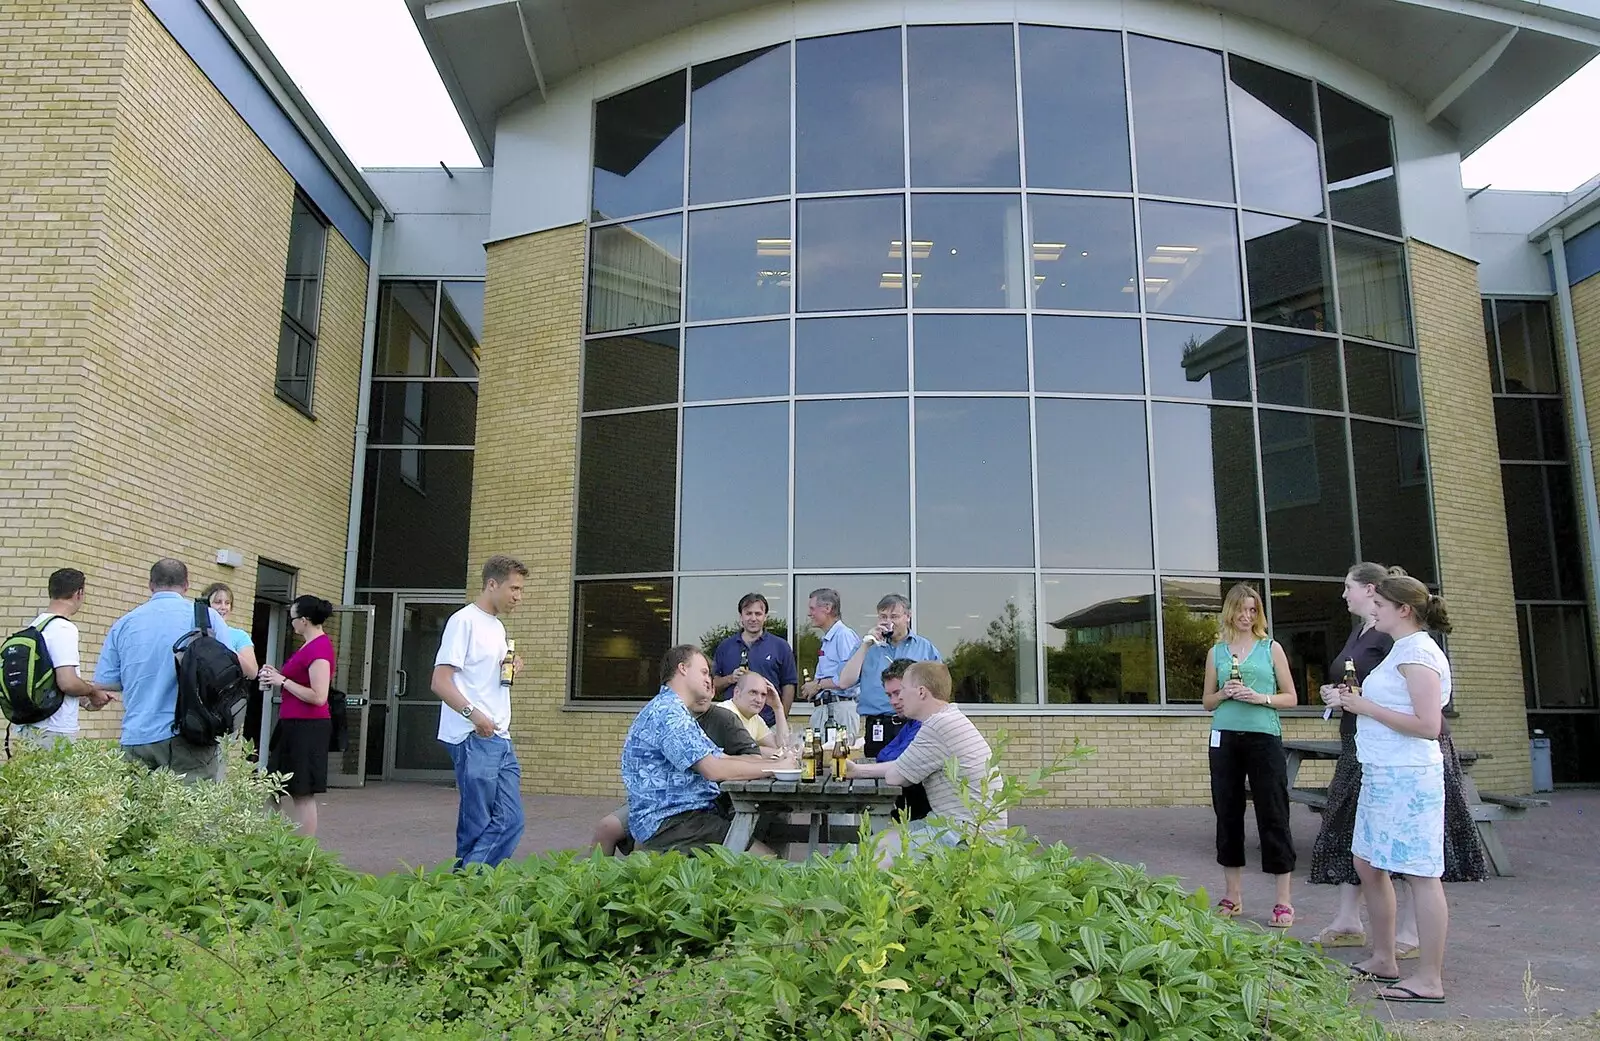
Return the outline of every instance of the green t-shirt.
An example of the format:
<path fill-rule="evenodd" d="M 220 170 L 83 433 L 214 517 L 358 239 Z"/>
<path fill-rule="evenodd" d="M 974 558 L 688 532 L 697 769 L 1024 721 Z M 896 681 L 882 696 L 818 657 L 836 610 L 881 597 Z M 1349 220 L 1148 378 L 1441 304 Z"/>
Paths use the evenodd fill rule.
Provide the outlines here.
<path fill-rule="evenodd" d="M 1278 710 L 1268 706 L 1251 704 L 1233 699 L 1225 699 L 1213 712 L 1212 729 L 1263 733 L 1282 736 Z M 1241 678 L 1245 685 L 1259 693 L 1271 695 L 1277 693 L 1270 638 L 1257 641 L 1248 654 L 1240 663 Z M 1226 644 L 1218 643 L 1213 649 L 1219 688 L 1226 683 L 1231 671 L 1231 652 Z"/>

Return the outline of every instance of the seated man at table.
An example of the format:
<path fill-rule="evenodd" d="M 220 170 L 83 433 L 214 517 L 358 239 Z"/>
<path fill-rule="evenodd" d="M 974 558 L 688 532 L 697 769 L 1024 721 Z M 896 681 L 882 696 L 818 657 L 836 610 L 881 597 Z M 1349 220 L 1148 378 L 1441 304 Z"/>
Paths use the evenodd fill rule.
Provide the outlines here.
<path fill-rule="evenodd" d="M 787 748 L 790 733 L 780 694 L 769 680 L 757 673 L 747 672 L 739 679 L 729 700 L 714 702 L 711 711 L 728 714 L 737 720 L 762 749 L 782 751 Z M 770 726 L 763 716 L 764 709 L 773 712 L 775 724 Z"/>
<path fill-rule="evenodd" d="M 761 760 L 767 768 L 773 768 L 772 756 L 764 752 L 737 713 L 717 708 L 728 702 L 715 702 L 705 710 L 691 713 L 707 736 L 726 757 Z M 628 827 L 629 804 L 625 802 L 600 820 L 594 830 L 592 841 L 603 855 L 609 856 L 619 852 L 624 855 L 633 851 L 634 843 Z M 769 703 L 782 704 L 776 689 L 761 676 L 752 674 L 749 678 L 751 685 Z M 765 723 L 757 716 L 757 722 Z"/>
<path fill-rule="evenodd" d="M 901 796 L 896 800 L 896 813 L 902 813 L 910 820 L 921 820 L 929 816 L 930 808 L 925 790 L 922 784 L 904 785 Z M 915 663 L 912 659 L 899 658 L 892 661 L 882 673 L 883 688 L 897 714 L 901 705 L 903 678 L 907 669 Z M 879 764 L 895 761 L 920 731 L 921 723 L 914 720 L 907 720 L 892 740 L 881 749 L 875 759 Z"/>
<path fill-rule="evenodd" d="M 991 748 L 972 722 L 950 701 L 952 685 L 948 668 L 939 661 L 917 661 L 905 670 L 895 712 L 920 725 L 917 733 L 899 757 L 889 762 L 848 764 L 850 777 L 880 778 L 899 786 L 923 784 L 930 808 L 930 818 L 908 823 L 903 837 L 897 828 L 881 835 L 878 848 L 880 866 L 887 867 L 907 844 L 913 853 L 928 842 L 954 846 L 973 837 L 977 821 L 968 801 L 976 804 L 992 796 L 1002 783 L 998 770 L 990 770 Z M 1007 821 L 1003 810 L 984 826 L 988 831 L 1006 827 Z M 946 775 L 946 763 L 955 760 L 960 788 Z"/>
<path fill-rule="evenodd" d="M 732 810 L 716 782 L 763 779 L 769 769 L 795 767 L 793 756 L 785 755 L 773 760 L 726 757 L 699 726 L 695 717 L 711 708 L 713 691 L 710 667 L 703 652 L 692 644 L 671 647 L 663 660 L 661 692 L 636 716 L 625 740 L 621 756 L 622 776 L 629 795 L 628 826 L 640 848 L 656 852 L 687 851 L 723 842 L 732 826 Z M 750 851 L 770 855 L 772 850 L 756 842 Z"/>

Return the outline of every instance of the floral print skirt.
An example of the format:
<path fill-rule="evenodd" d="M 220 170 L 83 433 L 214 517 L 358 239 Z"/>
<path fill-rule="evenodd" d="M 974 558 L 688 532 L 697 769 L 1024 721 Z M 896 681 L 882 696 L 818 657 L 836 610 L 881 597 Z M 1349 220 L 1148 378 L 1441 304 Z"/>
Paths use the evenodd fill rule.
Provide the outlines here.
<path fill-rule="evenodd" d="M 1445 811 L 1443 763 L 1426 766 L 1391 766 L 1364 764 L 1351 853 L 1377 868 L 1391 873 L 1439 879 L 1444 873 L 1444 823 Z"/>

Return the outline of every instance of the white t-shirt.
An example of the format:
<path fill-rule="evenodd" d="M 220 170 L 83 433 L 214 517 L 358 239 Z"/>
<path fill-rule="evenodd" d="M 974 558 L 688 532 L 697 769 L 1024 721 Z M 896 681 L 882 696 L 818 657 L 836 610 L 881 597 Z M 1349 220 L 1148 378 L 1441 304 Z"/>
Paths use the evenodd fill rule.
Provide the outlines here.
<path fill-rule="evenodd" d="M 1370 672 L 1362 686 L 1362 694 L 1378 705 L 1408 715 L 1415 715 L 1406 679 L 1398 667 L 1408 664 L 1423 666 L 1436 672 L 1440 676 L 1441 706 L 1449 704 L 1451 697 L 1451 675 L 1449 663 L 1442 651 L 1426 632 L 1417 632 L 1397 640 L 1384 660 Z M 1427 766 L 1442 763 L 1442 755 L 1437 740 L 1420 738 L 1401 733 L 1366 715 L 1361 715 L 1357 722 L 1357 748 L 1359 761 L 1363 764 L 1390 766 Z"/>
<path fill-rule="evenodd" d="M 80 667 L 79 632 L 75 624 L 66 618 L 47 613 L 39 614 L 30 625 L 38 626 L 55 616 L 41 631 L 53 668 Z M 78 697 L 66 696 L 58 710 L 47 719 L 28 728 L 47 733 L 74 736 L 78 733 L 80 701 Z"/>
<path fill-rule="evenodd" d="M 473 604 L 469 604 L 451 616 L 446 625 L 435 664 L 453 666 L 456 688 L 479 710 L 488 714 L 500 736 L 508 736 L 511 711 L 509 688 L 500 684 L 501 665 L 507 652 L 507 639 L 503 622 Z M 438 740 L 450 744 L 460 743 L 475 731 L 473 722 L 442 701 Z"/>

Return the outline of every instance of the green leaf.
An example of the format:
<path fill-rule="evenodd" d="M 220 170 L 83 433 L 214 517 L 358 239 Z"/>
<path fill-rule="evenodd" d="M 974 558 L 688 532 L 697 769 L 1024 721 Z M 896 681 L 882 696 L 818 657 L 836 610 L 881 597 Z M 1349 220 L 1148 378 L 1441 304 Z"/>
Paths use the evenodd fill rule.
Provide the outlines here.
<path fill-rule="evenodd" d="M 1081 1009 L 1086 1007 L 1100 995 L 1101 987 L 1099 979 L 1092 976 L 1085 976 L 1074 980 L 1069 988 L 1070 997 L 1074 1006 Z"/>

